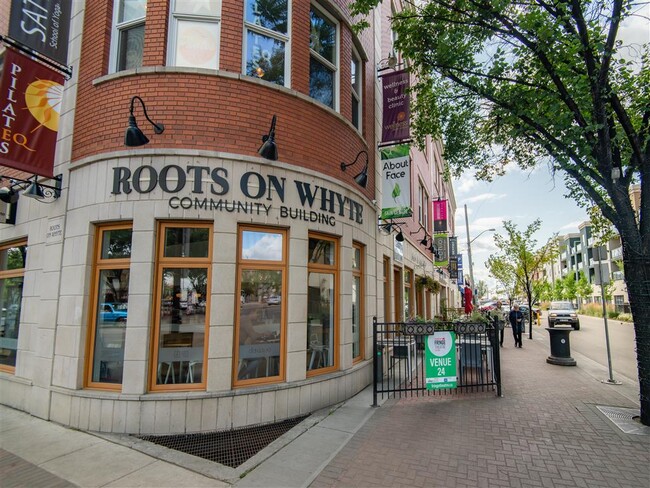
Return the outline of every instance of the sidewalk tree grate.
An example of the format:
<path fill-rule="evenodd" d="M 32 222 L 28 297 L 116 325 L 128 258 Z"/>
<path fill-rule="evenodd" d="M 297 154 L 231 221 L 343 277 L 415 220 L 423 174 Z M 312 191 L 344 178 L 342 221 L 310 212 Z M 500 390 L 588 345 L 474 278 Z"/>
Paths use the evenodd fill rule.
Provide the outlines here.
<path fill-rule="evenodd" d="M 271 424 L 260 424 L 238 429 L 201 433 L 166 435 L 140 435 L 134 437 L 159 445 L 231 467 L 236 468 L 281 436 L 297 425 L 310 415 L 306 415 Z"/>
<path fill-rule="evenodd" d="M 627 434 L 650 435 L 650 427 L 644 426 L 637 421 L 640 414 L 638 409 L 617 407 L 601 406 L 595 406 L 602 413 L 622 431 Z"/>

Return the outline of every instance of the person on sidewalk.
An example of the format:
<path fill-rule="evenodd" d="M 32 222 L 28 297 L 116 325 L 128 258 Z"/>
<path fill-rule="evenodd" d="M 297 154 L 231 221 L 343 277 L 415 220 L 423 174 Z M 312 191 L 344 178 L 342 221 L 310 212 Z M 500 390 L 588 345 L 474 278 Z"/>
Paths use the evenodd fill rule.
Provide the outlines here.
<path fill-rule="evenodd" d="M 515 303 L 512 309 L 509 314 L 509 321 L 511 325 L 513 333 L 515 343 L 515 347 L 522 347 L 522 337 L 524 318 L 523 314 L 519 308 L 519 305 Z"/>
<path fill-rule="evenodd" d="M 495 325 L 499 331 L 499 341 L 501 348 L 503 345 L 504 338 L 505 316 L 505 312 L 502 307 L 502 302 L 497 300 L 496 308 L 492 309 L 489 314 Z"/>

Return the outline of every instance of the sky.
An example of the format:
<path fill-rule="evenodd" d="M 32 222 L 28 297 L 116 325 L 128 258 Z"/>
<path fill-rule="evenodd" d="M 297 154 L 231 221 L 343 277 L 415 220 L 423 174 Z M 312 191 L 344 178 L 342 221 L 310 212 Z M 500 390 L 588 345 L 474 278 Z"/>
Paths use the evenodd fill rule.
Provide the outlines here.
<path fill-rule="evenodd" d="M 492 182 L 477 181 L 472 173 L 467 172 L 459 179 L 453 181 L 457 210 L 455 216 L 455 228 L 458 239 L 459 252 L 463 254 L 464 275 L 469 276 L 465 211 L 466 204 L 475 283 L 482 280 L 487 282 L 489 290 L 495 291 L 496 281 L 488 275 L 485 263 L 490 255 L 499 252 L 494 242 L 494 234 L 506 235 L 502 221 L 511 220 L 521 232 L 538 217 L 541 221 L 541 228 L 533 237 L 536 242 L 535 248 L 542 247 L 555 232 L 561 235 L 578 231 L 579 224 L 589 219 L 585 209 L 579 208 L 574 201 L 565 197 L 567 192 L 563 179 L 564 174 L 559 172 L 553 177 L 546 166 L 541 166 L 533 171 L 523 171 L 514 166 L 509 168 L 506 175 L 497 178 Z M 487 230 L 494 228 L 495 232 Z"/>
<path fill-rule="evenodd" d="M 545 164 L 534 170 L 523 171 L 512 164 L 504 176 L 496 178 L 493 182 L 477 181 L 472 172 L 467 172 L 459 179 L 453 181 L 457 210 L 455 216 L 455 228 L 458 239 L 458 250 L 463 256 L 464 275 L 469 276 L 467 240 L 467 226 L 471 245 L 474 279 L 477 284 L 481 279 L 487 283 L 490 296 L 494 295 L 497 282 L 488 273 L 485 263 L 490 255 L 498 252 L 494 242 L 494 234 L 506 235 L 502 221 L 511 220 L 521 232 L 538 217 L 541 221 L 540 230 L 532 237 L 536 242 L 535 248 L 541 247 L 556 233 L 562 235 L 578 231 L 579 224 L 589 219 L 586 210 L 578 207 L 574 200 L 565 197 L 568 192 L 564 184 L 565 173 L 558 172 L 553 177 Z M 635 46 L 650 42 L 650 4 L 641 2 L 634 15 L 628 18 L 622 27 L 619 38 L 627 45 Z M 467 208 L 468 226 L 465 219 L 465 204 Z M 631 50 L 624 53 L 627 57 L 633 54 Z M 494 228 L 495 232 L 487 231 Z"/>

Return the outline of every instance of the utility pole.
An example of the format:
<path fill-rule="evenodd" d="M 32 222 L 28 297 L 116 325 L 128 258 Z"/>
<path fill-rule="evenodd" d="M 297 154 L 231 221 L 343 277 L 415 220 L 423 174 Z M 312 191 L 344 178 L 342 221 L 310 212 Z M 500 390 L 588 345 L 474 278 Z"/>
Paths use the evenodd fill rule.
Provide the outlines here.
<path fill-rule="evenodd" d="M 467 245 L 469 265 L 470 280 L 471 282 L 470 288 L 472 289 L 473 304 L 477 304 L 477 299 L 475 291 L 475 285 L 473 271 L 473 267 L 471 249 L 471 244 L 469 230 L 468 217 L 467 206 L 468 205 L 464 204 L 465 217 L 466 225 Z"/>

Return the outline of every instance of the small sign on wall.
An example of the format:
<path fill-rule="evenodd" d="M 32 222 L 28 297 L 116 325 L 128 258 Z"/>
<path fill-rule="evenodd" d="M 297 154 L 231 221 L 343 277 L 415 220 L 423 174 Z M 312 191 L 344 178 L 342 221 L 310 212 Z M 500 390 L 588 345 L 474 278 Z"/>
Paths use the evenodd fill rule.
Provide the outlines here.
<path fill-rule="evenodd" d="M 64 217 L 59 217 L 48 220 L 48 226 L 45 238 L 46 245 L 49 245 L 59 243 L 63 241 Z"/>

